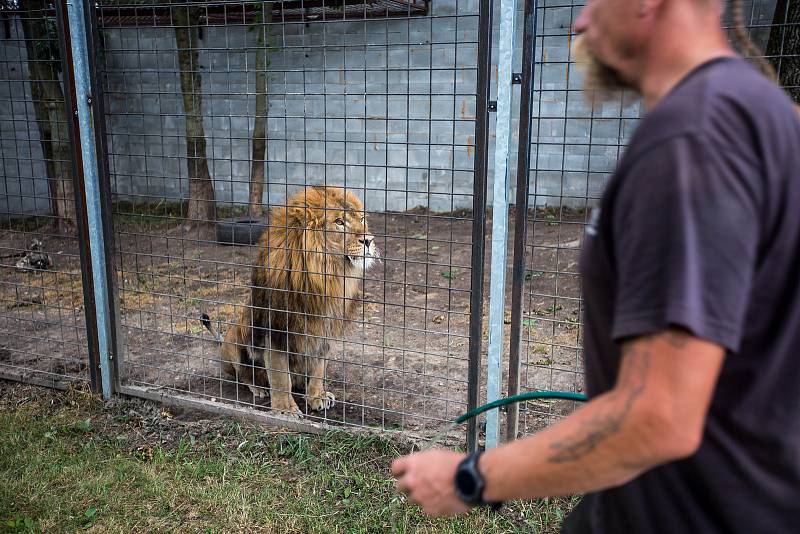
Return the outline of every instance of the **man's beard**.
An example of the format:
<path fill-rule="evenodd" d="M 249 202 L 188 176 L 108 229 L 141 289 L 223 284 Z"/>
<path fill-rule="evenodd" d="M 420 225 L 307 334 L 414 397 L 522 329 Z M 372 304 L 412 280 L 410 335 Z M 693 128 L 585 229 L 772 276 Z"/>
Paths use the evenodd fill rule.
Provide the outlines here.
<path fill-rule="evenodd" d="M 613 102 L 620 102 L 624 91 L 632 89 L 631 85 L 621 78 L 618 72 L 599 61 L 590 49 L 590 45 L 584 35 L 578 35 L 572 42 L 572 55 L 577 67 L 584 73 L 583 92 L 586 102 L 594 108 L 604 103 Z"/>

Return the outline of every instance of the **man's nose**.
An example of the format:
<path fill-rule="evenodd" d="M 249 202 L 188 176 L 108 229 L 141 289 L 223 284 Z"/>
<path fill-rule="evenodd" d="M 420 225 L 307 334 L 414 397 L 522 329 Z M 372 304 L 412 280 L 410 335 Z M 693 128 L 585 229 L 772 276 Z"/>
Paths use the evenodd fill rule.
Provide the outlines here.
<path fill-rule="evenodd" d="M 587 29 L 589 20 L 589 6 L 585 6 L 580 10 L 579 15 L 575 21 L 572 28 L 574 33 L 579 34 L 583 33 Z"/>

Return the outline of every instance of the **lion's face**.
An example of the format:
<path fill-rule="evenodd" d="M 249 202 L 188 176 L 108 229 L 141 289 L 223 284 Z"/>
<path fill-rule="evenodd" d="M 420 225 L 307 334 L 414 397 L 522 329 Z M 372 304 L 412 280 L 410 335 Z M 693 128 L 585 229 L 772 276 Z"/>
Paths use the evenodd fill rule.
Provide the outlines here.
<path fill-rule="evenodd" d="M 353 268 L 363 271 L 367 270 L 379 259 L 379 251 L 375 243 L 374 237 L 369 230 L 366 215 L 362 210 L 345 211 L 335 214 L 329 214 L 328 220 L 334 215 L 332 225 L 330 219 L 328 225 L 328 233 L 335 232 L 337 236 L 334 240 L 334 245 L 343 243 L 342 247 L 336 247 L 344 252 L 347 259 Z"/>
<path fill-rule="evenodd" d="M 307 222 L 307 227 L 315 243 L 314 249 L 320 249 L 329 255 L 339 256 L 347 263 L 346 267 L 363 273 L 378 262 L 380 253 L 369 230 L 363 205 L 356 196 L 339 188 L 329 187 L 314 187 L 300 193 L 290 200 L 289 204 L 305 210 L 304 217 Z"/>

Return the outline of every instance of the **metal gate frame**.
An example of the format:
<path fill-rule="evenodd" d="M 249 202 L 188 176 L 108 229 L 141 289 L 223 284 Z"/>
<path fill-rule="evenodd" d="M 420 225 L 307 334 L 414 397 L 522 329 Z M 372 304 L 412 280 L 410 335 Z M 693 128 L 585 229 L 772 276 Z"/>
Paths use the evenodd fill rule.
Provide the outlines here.
<path fill-rule="evenodd" d="M 219 413 L 243 415 L 257 420 L 305 431 L 320 431 L 319 424 L 297 421 L 240 407 L 229 407 L 182 395 L 154 393 L 119 383 L 118 357 L 124 345 L 119 314 L 119 294 L 112 259 L 115 251 L 111 203 L 111 186 L 106 143 L 104 98 L 97 68 L 98 58 L 99 27 L 95 6 L 87 0 L 58 0 L 56 4 L 69 113 L 71 120 L 69 127 L 79 216 L 80 248 L 89 348 L 92 389 L 107 399 L 113 394 L 136 396 L 166 403 L 173 403 Z M 511 91 L 501 91 L 497 102 L 490 102 L 492 22 L 493 0 L 480 0 L 478 16 L 478 57 L 473 204 L 467 407 L 473 410 L 481 400 L 481 363 L 483 328 L 484 270 L 488 173 L 489 115 L 502 107 L 507 114 L 511 113 Z M 523 66 L 522 74 L 514 73 L 509 83 L 521 83 L 520 113 L 516 201 L 517 213 L 527 212 L 530 163 L 530 119 L 533 85 L 537 0 L 525 0 Z M 524 273 L 526 217 L 517 217 L 515 221 L 511 335 L 508 392 L 510 396 L 519 392 L 519 359 L 522 313 L 522 281 Z M 479 425 L 477 417 L 468 422 L 465 447 L 472 452 L 479 447 Z M 507 440 L 515 439 L 517 432 L 518 408 L 512 405 L 507 414 Z M 491 381 L 499 381 L 495 373 Z"/>
<path fill-rule="evenodd" d="M 81 259 L 89 339 L 93 389 L 107 399 L 113 394 L 128 395 L 220 413 L 241 416 L 263 422 L 304 431 L 318 432 L 322 429 L 318 424 L 290 419 L 241 407 L 227 406 L 181 395 L 152 392 L 120 384 L 117 362 L 124 344 L 119 313 L 119 294 L 113 260 L 115 250 L 111 203 L 111 184 L 106 143 L 104 96 L 99 77 L 99 27 L 95 4 L 87 0 L 57 0 L 57 17 L 60 31 L 64 69 L 69 90 L 68 109 L 71 118 L 70 131 L 74 156 L 73 162 L 79 199 Z M 480 0 L 478 15 L 478 53 L 472 236 L 467 403 L 468 410 L 477 407 L 480 401 L 480 379 L 482 344 L 486 218 L 486 194 L 488 167 L 489 113 L 493 111 L 489 101 L 492 0 Z M 469 422 L 466 433 L 466 448 L 471 451 L 478 448 L 478 422 L 474 419 Z"/>
<path fill-rule="evenodd" d="M 118 364 L 124 345 L 121 324 L 118 282 L 113 260 L 115 250 L 111 201 L 111 178 L 109 168 L 103 88 L 100 79 L 98 6 L 88 0 L 55 0 L 56 12 L 70 142 L 87 338 L 91 389 L 107 398 L 116 393 L 187 405 L 220 413 L 246 415 L 258 420 L 309 431 L 319 431 L 319 424 L 289 420 L 241 407 L 226 406 L 183 396 L 155 393 L 120 384 Z M 497 72 L 504 76 L 512 69 L 514 52 L 513 35 L 514 17 L 493 0 L 479 0 L 474 172 L 473 176 L 472 241 L 467 392 L 467 409 L 476 408 L 481 400 L 481 383 L 486 242 L 489 129 L 489 114 L 501 110 L 505 124 L 497 126 L 507 148 L 505 157 L 511 154 L 509 114 L 512 110 L 511 84 L 520 84 L 519 120 L 511 300 L 510 340 L 507 393 L 512 396 L 520 391 L 520 356 L 523 328 L 523 297 L 531 171 L 532 110 L 533 106 L 538 0 L 524 0 L 521 72 L 503 78 L 498 88 L 498 101 L 490 101 L 493 8 L 500 10 L 501 57 Z M 499 396 L 502 367 L 504 363 L 502 335 L 506 243 L 508 203 L 502 192 L 507 185 L 504 171 L 499 182 L 496 164 L 494 181 L 495 195 L 494 228 L 501 228 L 502 246 L 492 252 L 488 357 L 486 402 Z M 517 438 L 519 425 L 519 405 L 510 405 L 506 414 L 505 440 L 510 441 Z M 466 448 L 473 452 L 479 445 L 479 422 L 475 417 L 469 421 L 466 433 Z M 499 415 L 495 412 L 487 429 L 487 446 L 493 446 L 497 441 Z M 48 387 L 67 388 L 68 383 L 48 382 Z M 517 0 L 506 0 L 513 12 L 518 8 Z M 503 155 L 502 150 L 495 154 L 496 160 Z"/>

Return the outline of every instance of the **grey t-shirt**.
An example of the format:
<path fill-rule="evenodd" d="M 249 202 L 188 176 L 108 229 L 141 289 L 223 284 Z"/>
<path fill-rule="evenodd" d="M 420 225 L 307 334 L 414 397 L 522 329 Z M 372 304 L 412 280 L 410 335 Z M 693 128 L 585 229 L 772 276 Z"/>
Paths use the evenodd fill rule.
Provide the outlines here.
<path fill-rule="evenodd" d="M 800 532 L 800 121 L 789 98 L 741 58 L 718 58 L 696 68 L 657 105 L 640 124 L 587 228 L 581 261 L 585 307 L 585 353 L 587 388 L 590 397 L 613 388 L 620 361 L 620 340 L 679 326 L 728 349 L 711 405 L 701 447 L 693 457 L 652 469 L 628 484 L 592 495 L 587 501 L 593 532 L 608 533 L 795 533 Z"/>

